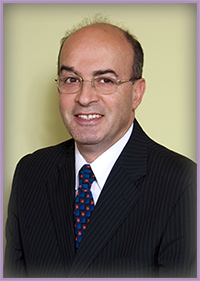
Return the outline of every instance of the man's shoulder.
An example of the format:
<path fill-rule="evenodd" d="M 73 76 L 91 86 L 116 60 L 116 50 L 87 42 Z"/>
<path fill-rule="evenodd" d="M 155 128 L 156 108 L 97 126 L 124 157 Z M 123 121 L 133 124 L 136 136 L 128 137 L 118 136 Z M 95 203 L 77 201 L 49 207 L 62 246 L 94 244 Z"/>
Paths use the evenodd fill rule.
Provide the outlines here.
<path fill-rule="evenodd" d="M 197 166 L 195 162 L 187 157 L 164 146 L 153 141 L 150 141 L 148 159 L 148 164 L 149 170 L 163 178 L 168 178 L 168 180 L 173 181 L 178 181 L 177 183 L 187 186 L 195 182 L 196 182 L 197 170 Z"/>
<path fill-rule="evenodd" d="M 136 133 L 137 143 L 141 144 L 139 146 L 142 150 L 146 150 L 148 155 L 149 160 L 161 161 L 165 162 L 166 161 L 168 162 L 181 163 L 185 165 L 189 165 L 196 166 L 196 163 L 187 157 L 157 142 L 147 135 L 143 130 L 137 121 L 136 122 Z M 133 138 L 135 138 L 134 134 L 133 133 Z"/>
<path fill-rule="evenodd" d="M 164 163 L 166 162 L 169 163 L 173 163 L 177 165 L 180 164 L 186 166 L 196 166 L 196 163 L 192 160 L 186 156 L 183 155 L 178 152 L 174 151 L 167 147 L 152 140 L 150 140 L 149 145 L 149 152 L 150 158 L 154 159 L 157 158 Z"/>
<path fill-rule="evenodd" d="M 23 167 L 23 169 L 30 167 L 32 169 L 34 168 L 39 169 L 43 169 L 43 167 L 51 167 L 58 163 L 58 164 L 63 162 L 70 156 L 68 155 L 73 155 L 74 147 L 74 143 L 73 139 L 71 139 L 55 145 L 54 145 L 42 148 L 37 150 L 32 153 L 26 155 L 21 158 L 17 166 L 18 167 Z"/>
<path fill-rule="evenodd" d="M 139 143 L 138 147 L 139 147 L 141 151 L 137 153 L 141 155 L 145 155 L 147 162 L 147 171 L 157 175 L 157 177 L 165 175 L 170 175 L 172 178 L 175 174 L 177 178 L 181 177 L 185 179 L 186 178 L 194 179 L 195 177 L 197 167 L 196 163 L 187 157 L 175 151 L 174 151 L 167 147 L 155 141 L 146 134 L 137 122 L 136 127 L 136 134 L 137 134 L 136 138 L 138 139 L 137 143 Z M 134 139 L 134 133 L 133 136 Z"/>

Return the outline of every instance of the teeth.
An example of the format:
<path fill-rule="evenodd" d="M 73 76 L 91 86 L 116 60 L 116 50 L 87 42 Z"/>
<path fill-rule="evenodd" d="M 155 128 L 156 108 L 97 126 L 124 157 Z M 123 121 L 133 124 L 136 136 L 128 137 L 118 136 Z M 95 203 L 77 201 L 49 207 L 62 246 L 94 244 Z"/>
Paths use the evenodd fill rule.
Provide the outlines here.
<path fill-rule="evenodd" d="M 103 115 L 92 114 L 94 115 L 91 114 L 89 115 L 78 115 L 78 117 L 86 120 L 91 120 L 97 118 L 99 118 Z"/>

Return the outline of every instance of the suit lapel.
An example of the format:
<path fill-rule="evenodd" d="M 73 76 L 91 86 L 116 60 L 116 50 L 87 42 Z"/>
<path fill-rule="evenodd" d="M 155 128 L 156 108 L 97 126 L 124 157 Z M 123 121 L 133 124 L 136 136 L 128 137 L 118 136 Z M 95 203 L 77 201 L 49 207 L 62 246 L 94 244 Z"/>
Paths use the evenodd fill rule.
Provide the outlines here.
<path fill-rule="evenodd" d="M 141 194 L 137 185 L 138 180 L 146 174 L 147 156 L 147 141 L 146 136 L 135 119 L 134 131 L 129 141 L 113 168 L 103 189 L 85 233 L 79 249 L 76 254 L 75 258 L 70 271 L 69 277 L 80 276 L 82 275 L 89 265 L 114 234 L 123 221 L 128 215 L 130 211 L 141 198 Z"/>
<path fill-rule="evenodd" d="M 61 253 L 64 266 L 66 269 L 67 273 L 73 260 L 75 254 L 74 247 L 74 233 L 73 218 L 74 196 L 74 184 L 75 180 L 74 171 L 74 150 L 73 145 L 67 150 L 69 151 L 65 151 L 56 166 L 55 172 L 51 174 L 47 182 L 47 190 L 51 212 L 59 247 Z"/>

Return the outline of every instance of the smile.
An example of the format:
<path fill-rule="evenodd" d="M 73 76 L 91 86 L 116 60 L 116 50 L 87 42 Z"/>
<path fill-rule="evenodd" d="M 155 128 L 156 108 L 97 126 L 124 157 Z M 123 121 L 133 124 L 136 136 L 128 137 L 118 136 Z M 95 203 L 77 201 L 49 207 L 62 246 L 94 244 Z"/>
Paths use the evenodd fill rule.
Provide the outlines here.
<path fill-rule="evenodd" d="M 95 119 L 100 118 L 103 116 L 98 114 L 92 114 L 86 115 L 80 114 L 82 115 L 76 115 L 80 118 L 86 120 L 91 120 Z"/>

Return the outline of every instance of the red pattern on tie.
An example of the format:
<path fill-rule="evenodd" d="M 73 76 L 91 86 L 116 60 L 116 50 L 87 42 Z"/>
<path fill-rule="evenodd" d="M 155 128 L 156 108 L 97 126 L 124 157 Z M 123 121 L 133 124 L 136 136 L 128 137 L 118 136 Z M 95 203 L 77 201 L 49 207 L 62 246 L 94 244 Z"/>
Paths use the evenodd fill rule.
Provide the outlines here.
<path fill-rule="evenodd" d="M 94 181 L 96 180 L 94 175 L 89 164 L 83 166 L 79 172 L 79 186 L 77 195 L 75 201 L 74 221 L 75 223 L 74 228 L 75 226 L 75 242 L 76 250 L 79 246 L 80 242 L 81 242 L 88 223 L 90 220 L 91 215 L 94 209 L 94 202 L 92 194 L 90 189 L 93 182 Z"/>

